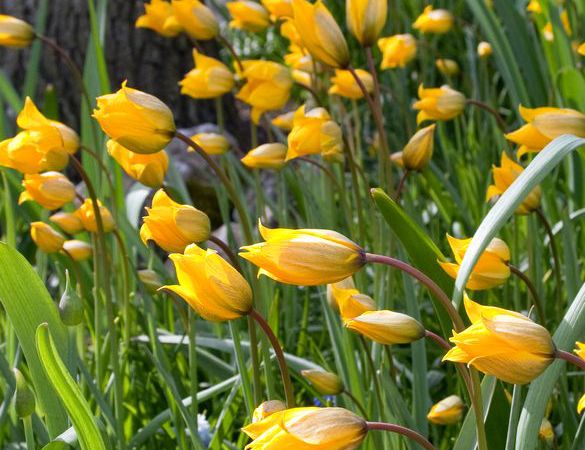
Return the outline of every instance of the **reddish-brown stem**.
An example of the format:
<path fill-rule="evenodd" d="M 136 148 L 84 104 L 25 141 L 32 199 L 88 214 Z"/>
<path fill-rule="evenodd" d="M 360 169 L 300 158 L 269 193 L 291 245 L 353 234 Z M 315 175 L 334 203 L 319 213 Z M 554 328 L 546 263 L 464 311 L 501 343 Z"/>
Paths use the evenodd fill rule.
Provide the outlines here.
<path fill-rule="evenodd" d="M 442 348 L 448 351 L 452 348 L 450 344 L 443 338 L 435 333 L 429 330 L 425 330 L 425 336 L 433 341 L 437 344 Z"/>
<path fill-rule="evenodd" d="M 395 198 L 395 202 L 399 202 L 401 197 L 402 192 L 404 188 L 409 172 L 408 170 L 404 170 L 404 171 L 400 179 L 396 189 Z"/>
<path fill-rule="evenodd" d="M 471 99 L 467 99 L 466 102 L 469 105 L 473 105 L 478 107 L 491 114 L 495 119 L 499 127 L 503 131 L 505 131 L 506 125 L 504 121 L 498 112 L 494 109 L 488 105 L 478 100 Z"/>
<path fill-rule="evenodd" d="M 221 44 L 225 46 L 236 62 L 240 71 L 243 73 L 244 69 L 243 63 L 230 42 L 223 36 L 218 34 L 217 39 Z"/>
<path fill-rule="evenodd" d="M 585 370 L 585 360 L 573 354 L 572 353 L 557 349 L 555 352 L 555 357 L 566 361 L 584 370 Z"/>
<path fill-rule="evenodd" d="M 426 438 L 417 432 L 408 428 L 399 425 L 381 422 L 366 422 L 366 424 L 368 431 L 377 430 L 386 431 L 395 433 L 400 434 L 418 443 L 422 447 L 428 450 L 437 450 Z"/>
<path fill-rule="evenodd" d="M 533 284 L 531 281 L 521 270 L 510 264 L 508 264 L 511 272 L 523 281 L 531 295 L 533 300 L 533 304 L 536 309 L 540 323 L 544 325 L 545 323 L 545 315 L 543 307 L 539 297 Z"/>
<path fill-rule="evenodd" d="M 228 245 L 228 244 L 219 238 L 211 234 L 208 239 L 208 240 L 218 246 L 228 257 L 232 263 L 235 268 L 240 272 L 242 271 L 238 259 L 235 254 L 232 250 Z"/>

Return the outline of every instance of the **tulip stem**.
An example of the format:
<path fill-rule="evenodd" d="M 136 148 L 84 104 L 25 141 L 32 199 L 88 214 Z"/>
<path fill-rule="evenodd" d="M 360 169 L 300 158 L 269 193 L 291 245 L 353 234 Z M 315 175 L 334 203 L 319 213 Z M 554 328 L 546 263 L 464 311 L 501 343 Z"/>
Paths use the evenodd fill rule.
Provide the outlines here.
<path fill-rule="evenodd" d="M 79 148 L 91 156 L 97 162 L 101 169 L 105 177 L 107 182 L 110 189 L 111 195 L 114 195 L 115 189 L 111 178 L 109 175 L 110 170 L 104 163 L 97 153 L 88 147 L 82 144 Z"/>
<path fill-rule="evenodd" d="M 368 413 L 364 407 L 361 403 L 351 392 L 346 389 L 345 388 L 343 392 L 342 390 L 342 394 L 344 394 L 348 396 L 356 406 L 365 419 L 366 417 L 367 419 Z"/>
<path fill-rule="evenodd" d="M 381 422 L 366 422 L 366 424 L 368 431 L 377 430 L 386 431 L 395 433 L 400 434 L 414 441 L 424 448 L 428 450 L 437 450 L 424 436 L 415 431 L 405 427 L 399 425 Z"/>
<path fill-rule="evenodd" d="M 406 181 L 410 171 L 405 169 L 400 179 L 396 189 L 395 195 L 395 199 L 394 199 L 397 203 L 400 201 L 402 192 L 405 186 Z"/>
<path fill-rule="evenodd" d="M 248 316 L 254 319 L 262 329 L 269 340 L 274 350 L 279 367 L 284 388 L 287 406 L 289 408 L 295 407 L 295 400 L 293 387 L 288 369 L 282 349 L 278 340 L 269 324 L 255 309 L 251 309 Z"/>
<path fill-rule="evenodd" d="M 225 46 L 236 62 L 240 71 L 242 72 L 244 71 L 244 67 L 240 58 L 236 52 L 232 45 L 225 37 L 220 34 L 218 34 L 217 39 L 221 44 Z"/>
<path fill-rule="evenodd" d="M 443 338 L 437 334 L 429 330 L 425 330 L 425 336 L 433 341 L 437 344 L 443 349 L 448 351 L 452 348 L 450 344 Z"/>
<path fill-rule="evenodd" d="M 528 277 L 518 268 L 510 264 L 508 264 L 510 271 L 524 282 L 531 295 L 533 299 L 533 304 L 536 308 L 539 320 L 541 324 L 545 325 L 545 315 L 542 303 L 537 293 L 534 285 Z"/>
<path fill-rule="evenodd" d="M 557 282 L 556 291 L 555 289 L 558 304 L 561 304 L 562 298 L 561 288 L 562 286 L 562 277 L 560 269 L 560 259 L 557 247 L 553 230 L 542 210 L 538 207 L 535 211 L 537 216 L 541 222 L 548 236 L 549 240 L 550 249 L 552 257 L 554 264 L 554 272 Z"/>
<path fill-rule="evenodd" d="M 465 104 L 476 106 L 481 109 L 491 114 L 495 119 L 499 127 L 502 131 L 506 131 L 506 125 L 503 119 L 500 115 L 496 110 L 485 103 L 478 100 L 471 99 L 467 99 Z"/>
<path fill-rule="evenodd" d="M 32 423 L 32 415 L 28 415 L 22 419 L 25 432 L 25 438 L 27 450 L 33 450 L 36 448 Z"/>
<path fill-rule="evenodd" d="M 296 81 L 296 85 L 310 93 L 313 98 L 318 106 L 323 106 L 323 104 L 316 91 L 311 87 L 301 83 L 297 82 Z"/>
<path fill-rule="evenodd" d="M 240 265 L 238 259 L 235 254 L 225 241 L 213 235 L 209 235 L 208 241 L 212 242 L 216 245 L 225 253 L 232 263 L 232 264 L 239 272 L 243 272 Z"/>
<path fill-rule="evenodd" d="M 334 175 L 329 169 L 322 164 L 306 156 L 302 156 L 295 159 L 306 162 L 316 167 L 328 176 L 334 184 L 336 189 L 341 193 L 342 189 Z"/>
<path fill-rule="evenodd" d="M 379 417 L 384 420 L 385 414 L 385 404 L 382 395 L 382 390 L 379 381 L 375 363 L 374 362 L 370 350 L 364 337 L 359 335 L 359 338 L 365 354 L 367 363 L 368 363 L 371 374 L 379 409 Z"/>
<path fill-rule="evenodd" d="M 584 370 L 585 370 L 585 360 L 577 356 L 572 354 L 572 353 L 557 349 L 554 355 L 556 358 L 564 360 Z"/>
<path fill-rule="evenodd" d="M 365 257 L 367 263 L 375 263 L 384 264 L 398 269 L 410 275 L 426 286 L 445 309 L 449 315 L 456 331 L 460 331 L 464 329 L 464 324 L 462 319 L 448 297 L 443 291 L 435 282 L 422 272 L 406 263 L 400 260 L 388 256 L 369 253 L 366 253 Z"/>

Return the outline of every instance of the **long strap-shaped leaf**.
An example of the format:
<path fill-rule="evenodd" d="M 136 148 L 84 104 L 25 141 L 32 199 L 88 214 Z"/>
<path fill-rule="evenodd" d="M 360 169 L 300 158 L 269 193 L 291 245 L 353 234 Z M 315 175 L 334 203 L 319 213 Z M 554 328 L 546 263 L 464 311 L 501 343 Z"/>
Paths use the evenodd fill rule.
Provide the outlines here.
<path fill-rule="evenodd" d="M 56 348 L 49 330 L 49 325 L 45 323 L 38 326 L 36 333 L 36 344 L 40 360 L 46 374 L 52 386 L 59 396 L 68 413 L 79 440 L 81 450 L 106 450 L 106 446 L 91 410 L 80 389 L 69 373 Z"/>

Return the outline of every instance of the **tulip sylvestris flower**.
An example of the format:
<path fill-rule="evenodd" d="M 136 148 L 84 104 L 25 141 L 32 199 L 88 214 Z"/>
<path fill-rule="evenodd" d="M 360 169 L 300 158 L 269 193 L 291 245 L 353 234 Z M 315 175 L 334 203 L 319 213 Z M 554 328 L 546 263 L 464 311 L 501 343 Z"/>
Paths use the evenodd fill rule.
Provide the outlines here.
<path fill-rule="evenodd" d="M 363 47 L 371 46 L 375 43 L 386 22 L 388 5 L 388 0 L 346 0 L 346 17 L 348 28 L 360 43 Z"/>
<path fill-rule="evenodd" d="M 113 94 L 104 95 L 97 98 L 97 107 L 94 111 L 93 117 L 97 120 L 106 135 L 130 151 L 143 154 L 155 153 L 165 148 L 172 139 L 176 131 L 174 120 L 171 110 L 159 99 L 149 94 L 127 87 L 124 81 L 120 90 Z"/>
<path fill-rule="evenodd" d="M 331 79 L 332 85 L 329 90 L 329 94 L 336 95 L 351 99 L 358 99 L 363 98 L 363 93 L 353 76 L 349 70 L 342 70 L 336 69 L 335 74 Z M 368 72 L 361 69 L 354 70 L 366 88 L 367 92 L 370 93 L 374 91 L 374 83 L 372 75 Z"/>
<path fill-rule="evenodd" d="M 466 98 L 463 94 L 445 85 L 439 88 L 424 88 L 421 83 L 418 90 L 419 100 L 414 103 L 413 108 L 419 111 L 417 118 L 417 124 L 427 120 L 449 120 L 461 114 L 465 107 Z"/>
<path fill-rule="evenodd" d="M 490 185 L 487 190 L 486 199 L 488 201 L 503 194 L 508 188 L 523 171 L 523 167 L 512 160 L 503 151 L 502 155 L 500 168 L 494 165 L 492 169 L 494 184 Z M 536 209 L 540 206 L 541 190 L 538 185 L 526 196 L 521 204 L 516 210 L 516 214 L 523 215 L 528 214 Z"/>
<path fill-rule="evenodd" d="M 193 50 L 193 57 L 195 64 L 195 68 L 188 72 L 185 76 L 179 83 L 181 87 L 181 93 L 196 99 L 207 99 L 219 97 L 231 91 L 235 83 L 234 76 L 227 66 L 217 59 L 206 56 L 196 50 Z"/>
<path fill-rule="evenodd" d="M 291 131 L 293 127 L 294 122 L 294 118 L 295 112 L 291 111 L 286 113 L 281 114 L 272 119 L 271 124 L 279 128 L 284 131 Z"/>
<path fill-rule="evenodd" d="M 293 18 L 292 0 L 260 0 L 264 6 L 269 12 L 273 20 L 285 18 Z"/>
<path fill-rule="evenodd" d="M 0 14 L 0 46 L 16 48 L 24 48 L 30 46 L 35 37 L 34 28 L 26 22 L 12 16 Z"/>
<path fill-rule="evenodd" d="M 439 9 L 434 10 L 432 6 L 430 5 L 425 8 L 423 12 L 416 20 L 412 27 L 419 30 L 423 33 L 436 34 L 444 34 L 451 30 L 454 23 L 454 18 L 450 11 Z"/>
<path fill-rule="evenodd" d="M 271 401 L 266 401 L 261 404 L 254 410 L 252 418 L 252 422 L 255 423 L 260 421 L 277 412 L 283 411 L 286 409 L 286 405 L 282 401 L 276 400 L 269 400 Z"/>
<path fill-rule="evenodd" d="M 577 52 L 581 55 L 585 56 L 585 42 L 581 44 L 580 44 L 577 49 Z"/>
<path fill-rule="evenodd" d="M 49 220 L 53 223 L 57 224 L 66 234 L 73 235 L 79 233 L 84 230 L 83 224 L 77 215 L 73 213 L 65 212 L 57 212 L 49 217 Z"/>
<path fill-rule="evenodd" d="M 493 51 L 491 44 L 487 42 L 483 41 L 478 44 L 477 51 L 477 53 L 480 58 L 487 58 L 492 55 Z"/>
<path fill-rule="evenodd" d="M 40 174 L 26 174 L 22 182 L 25 189 L 20 195 L 18 202 L 20 204 L 26 201 L 32 200 L 38 203 L 44 208 L 50 210 L 55 210 L 74 200 L 75 196 L 75 187 L 66 176 L 58 172 L 47 172 Z"/>
<path fill-rule="evenodd" d="M 427 166 L 433 154 L 434 142 L 434 134 L 435 126 L 434 124 L 417 131 L 411 138 L 400 154 L 399 158 L 402 166 L 408 170 L 413 171 L 421 171 Z"/>
<path fill-rule="evenodd" d="M 378 39 L 378 46 L 382 54 L 382 61 L 380 66 L 382 70 L 386 69 L 401 68 L 405 67 L 409 62 L 415 58 L 417 51 L 416 39 L 410 34 L 398 34 L 389 37 Z"/>
<path fill-rule="evenodd" d="M 367 311 L 358 316 L 348 319 L 344 319 L 344 325 L 349 329 L 353 330 L 374 341 L 384 345 L 401 344 L 411 343 L 425 336 L 425 329 L 420 323 L 410 316 L 397 312 L 386 310 L 380 310 L 376 311 Z"/>
<path fill-rule="evenodd" d="M 271 414 L 263 420 L 251 424 L 241 429 L 254 441 L 246 446 L 246 450 L 281 450 L 286 449 L 307 450 L 356 450 L 363 441 L 367 433 L 367 426 L 365 420 L 346 409 L 335 407 L 320 408 L 314 407 L 288 409 Z"/>
<path fill-rule="evenodd" d="M 167 153 L 163 150 L 159 152 L 150 154 L 138 154 L 127 149 L 113 140 L 107 141 L 107 151 L 116 161 L 130 177 L 151 188 L 159 188 L 163 183 L 169 162 Z"/>
<path fill-rule="evenodd" d="M 219 25 L 212 11 L 204 4 L 198 0 L 172 0 L 172 7 L 174 15 L 177 21 L 188 35 L 192 38 L 198 40 L 207 40 L 214 39 L 219 33 Z"/>
<path fill-rule="evenodd" d="M 465 409 L 465 405 L 459 396 L 455 395 L 451 395 L 443 399 L 434 405 L 432 407 L 427 415 L 427 419 L 434 424 L 443 425 L 449 425 L 454 424 L 460 421 L 463 415 Z"/>
<path fill-rule="evenodd" d="M 331 295 L 337 309 L 344 320 L 352 319 L 366 312 L 376 310 L 376 302 L 369 296 L 361 293 L 356 289 L 352 287 L 341 287 L 339 283 L 335 283 L 327 286 L 331 286 Z"/>
<path fill-rule="evenodd" d="M 352 241 L 335 231 L 315 229 L 269 229 L 259 223 L 260 234 L 266 240 L 264 242 L 242 247 L 245 252 L 239 253 L 242 257 L 260 268 L 258 276 L 265 275 L 277 281 L 288 284 L 308 286 L 319 285 L 338 282 L 358 271 L 365 263 L 365 251 Z"/>
<path fill-rule="evenodd" d="M 333 155 L 342 153 L 343 142 L 341 129 L 337 123 L 332 120 L 329 114 L 324 108 L 318 107 L 307 112 L 304 104 L 295 113 L 293 124 L 293 128 L 288 136 L 288 151 L 286 161 L 302 156 L 313 154 L 321 154 L 324 156 Z"/>
<path fill-rule="evenodd" d="M 145 4 L 145 14 L 139 17 L 136 21 L 135 26 L 138 28 L 148 28 L 165 37 L 172 37 L 176 36 L 182 31 L 182 27 L 181 27 L 173 13 L 171 3 L 165 0 L 151 0 L 150 4 Z"/>
<path fill-rule="evenodd" d="M 227 2 L 226 5 L 232 18 L 229 24 L 231 28 L 241 29 L 252 32 L 260 32 L 267 28 L 270 24 L 270 17 L 268 11 L 261 4 L 248 0 L 237 0 L 239 1 Z"/>
<path fill-rule="evenodd" d="M 336 283 L 328 284 L 326 290 L 326 295 L 327 301 L 330 306 L 335 312 L 339 313 L 339 306 L 342 296 L 346 290 L 357 290 L 352 276 L 349 277 Z"/>
<path fill-rule="evenodd" d="M 78 261 L 83 261 L 89 259 L 92 255 L 92 249 L 91 245 L 86 242 L 79 240 L 71 240 L 65 241 L 62 248 L 66 253 L 70 255 L 73 260 Z"/>
<path fill-rule="evenodd" d="M 201 147 L 207 154 L 212 155 L 218 155 L 226 153 L 229 150 L 230 144 L 227 138 L 221 134 L 215 133 L 199 133 L 192 136 L 191 140 Z M 188 151 L 194 151 L 190 146 Z"/>
<path fill-rule="evenodd" d="M 459 66 L 455 60 L 449 59 L 437 59 L 435 62 L 437 69 L 444 75 L 448 77 L 457 75 L 460 71 Z"/>
<path fill-rule="evenodd" d="M 443 361 L 448 361 L 467 364 L 486 374 L 493 375 L 506 382 L 517 384 L 527 384 L 542 373 L 554 360 L 555 347 L 549 332 L 543 327 L 521 314 L 501 308 L 483 306 L 465 297 L 465 308 L 472 325 L 459 333 L 454 332 L 453 337 L 449 339 L 455 346 L 444 356 Z"/>
<path fill-rule="evenodd" d="M 321 0 L 313 4 L 305 0 L 293 0 L 294 21 L 296 28 L 301 36 L 302 44 L 315 59 L 333 68 L 346 68 L 350 62 L 349 50 L 343 33 L 333 17 Z"/>
<path fill-rule="evenodd" d="M 539 430 L 538 435 L 539 439 L 544 441 L 548 447 L 552 446 L 554 439 L 554 430 L 552 425 L 550 421 L 545 417 L 543 417 Z"/>
<path fill-rule="evenodd" d="M 263 144 L 249 151 L 241 160 L 244 165 L 250 168 L 257 169 L 281 169 L 286 163 L 285 159 L 287 153 L 287 149 L 286 145 L 279 143 L 266 143 L 268 144 Z"/>
<path fill-rule="evenodd" d="M 30 231 L 32 239 L 40 250 L 46 253 L 55 253 L 61 250 L 65 241 L 64 237 L 50 226 L 43 222 L 38 221 L 31 223 Z"/>
<path fill-rule="evenodd" d="M 229 264 L 215 251 L 210 249 L 204 250 L 192 243 L 185 249 L 184 254 L 174 253 L 169 256 L 175 267 L 179 284 L 166 286 L 160 289 L 168 290 L 180 296 L 204 319 L 214 321 L 223 321 L 235 319 L 245 315 L 252 309 L 252 291 L 247 282 L 239 272 Z"/>
<path fill-rule="evenodd" d="M 302 370 L 301 375 L 314 387 L 316 391 L 322 395 L 338 395 L 344 391 L 343 383 L 339 376 L 333 373 L 320 369 L 312 369 L 308 370 Z"/>
<path fill-rule="evenodd" d="M 91 199 L 86 199 L 82 205 L 73 213 L 80 219 L 85 229 L 86 230 L 92 233 L 97 233 L 98 229 L 97 220 L 95 216 L 93 203 Z M 112 216 L 109 210 L 98 200 L 97 203 L 98 209 L 102 222 L 104 232 L 110 232 L 116 227 Z"/>
<path fill-rule="evenodd" d="M 145 245 L 151 240 L 168 252 L 182 253 L 189 244 L 202 242 L 208 239 L 210 234 L 210 222 L 208 216 L 203 212 L 190 205 L 182 205 L 172 200 L 162 188 L 154 195 L 151 208 L 146 208 L 148 214 L 143 218 L 144 222 L 140 230 L 140 236 Z"/>

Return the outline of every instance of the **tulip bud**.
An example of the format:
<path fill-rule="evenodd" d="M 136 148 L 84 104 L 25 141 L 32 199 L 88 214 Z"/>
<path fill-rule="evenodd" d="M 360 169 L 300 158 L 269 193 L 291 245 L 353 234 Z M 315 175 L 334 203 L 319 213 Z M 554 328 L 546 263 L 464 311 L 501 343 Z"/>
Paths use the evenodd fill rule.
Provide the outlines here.
<path fill-rule="evenodd" d="M 301 374 L 315 389 L 320 395 L 338 395 L 344 391 L 344 386 L 339 376 L 333 373 L 318 369 L 312 369 L 310 370 L 302 370 Z"/>
<path fill-rule="evenodd" d="M 217 155 L 226 153 L 230 149 L 230 144 L 227 138 L 220 134 L 214 133 L 201 133 L 194 135 L 190 138 L 208 154 L 211 155 Z M 189 148 L 189 151 L 194 151 L 193 149 Z"/>
<path fill-rule="evenodd" d="M 294 17 L 293 16 L 292 4 L 291 0 L 261 0 L 262 3 L 269 12 L 273 20 L 288 18 Z"/>
<path fill-rule="evenodd" d="M 287 132 L 292 130 L 295 111 L 291 111 L 286 113 L 279 115 L 272 119 L 271 124 Z"/>
<path fill-rule="evenodd" d="M 335 75 L 331 79 L 332 85 L 329 90 L 329 94 L 336 95 L 351 99 L 359 99 L 364 97 L 364 94 L 349 70 L 343 70 L 335 69 Z M 367 92 L 370 93 L 374 91 L 374 84 L 372 75 L 368 72 L 358 68 L 355 72 L 365 87 Z"/>
<path fill-rule="evenodd" d="M 453 76 L 457 75 L 460 71 L 459 67 L 456 61 L 449 59 L 437 59 L 435 63 L 438 70 L 444 75 L 449 76 Z"/>
<path fill-rule="evenodd" d="M 286 145 L 279 143 L 267 143 L 269 144 L 264 144 L 249 151 L 241 160 L 244 165 L 250 168 L 261 169 L 281 169 L 285 164 L 285 158 L 287 153 L 287 149 Z"/>
<path fill-rule="evenodd" d="M 339 312 L 339 306 L 341 297 L 347 290 L 351 290 L 355 289 L 355 284 L 352 276 L 347 278 L 336 283 L 329 284 L 327 285 L 326 294 L 327 301 L 329 305 L 335 312 Z"/>
<path fill-rule="evenodd" d="M 14 378 L 15 376 L 16 387 L 14 397 L 14 405 L 16 413 L 19 418 L 27 418 L 35 412 L 35 397 L 26 380 L 22 373 L 17 368 L 13 368 Z"/>
<path fill-rule="evenodd" d="M 585 409 L 585 395 L 583 395 L 579 400 L 577 408 L 578 414 L 581 414 Z"/>
<path fill-rule="evenodd" d="M 378 311 L 367 311 L 356 317 L 344 320 L 344 325 L 348 328 L 357 332 L 374 341 L 385 345 L 410 343 L 422 338 L 425 334 L 425 330 L 423 326 L 413 318 L 407 315 L 387 310 L 380 310 Z"/>
<path fill-rule="evenodd" d="M 196 50 L 193 50 L 193 57 L 195 64 L 195 68 L 190 71 L 179 83 L 181 87 L 181 93 L 196 99 L 207 99 L 219 97 L 231 91 L 235 83 L 234 76 L 227 66 L 217 59 L 206 56 Z"/>
<path fill-rule="evenodd" d="M 176 18 L 173 14 L 171 4 L 165 0 L 151 0 L 150 4 L 145 4 L 145 14 L 141 16 L 137 19 L 135 24 L 136 28 L 147 28 L 152 30 L 165 37 L 172 37 L 176 36 L 182 31 L 182 27 L 178 23 Z"/>
<path fill-rule="evenodd" d="M 270 24 L 270 19 L 268 11 L 261 5 L 255 2 L 247 0 L 239 0 L 237 1 L 227 2 L 226 5 L 232 17 L 232 19 L 228 25 L 232 28 L 241 29 L 253 32 L 260 32 L 267 28 Z"/>
<path fill-rule="evenodd" d="M 134 152 L 144 154 L 155 153 L 165 148 L 174 136 L 176 130 L 171 110 L 161 101 L 152 95 L 127 87 L 124 81 L 120 90 L 115 93 L 102 96 L 97 98 L 97 107 L 94 111 L 93 117 L 98 121 L 104 133 L 124 147 Z"/>
<path fill-rule="evenodd" d="M 390 69 L 398 67 L 402 68 L 416 56 L 417 50 L 417 46 L 415 38 L 410 34 L 399 34 L 378 40 L 378 45 L 382 55 L 381 69 Z"/>
<path fill-rule="evenodd" d="M 150 293 L 154 293 L 164 285 L 160 277 L 155 271 L 148 269 L 138 270 L 137 274 L 139 279 L 145 286 Z"/>
<path fill-rule="evenodd" d="M 551 423 L 547 418 L 543 418 L 539 429 L 538 436 L 546 445 L 548 449 L 552 446 L 555 436 L 553 427 Z"/>
<path fill-rule="evenodd" d="M 219 33 L 219 25 L 212 11 L 204 4 L 198 0 L 172 0 L 172 5 L 174 16 L 178 22 L 189 36 L 196 40 L 207 40 L 214 39 Z"/>
<path fill-rule="evenodd" d="M 454 22 L 454 17 L 449 11 L 442 9 L 434 10 L 432 6 L 430 5 L 425 8 L 423 12 L 416 20 L 412 27 L 419 30 L 423 33 L 427 33 L 444 34 L 451 30 Z"/>
<path fill-rule="evenodd" d="M 0 14 L 0 46 L 16 48 L 22 48 L 30 46 L 35 37 L 34 29 L 26 22 L 17 18 L 7 15 Z"/>
<path fill-rule="evenodd" d="M 367 47 L 373 45 L 378 37 L 386 22 L 387 14 L 387 7 L 388 0 L 346 0 L 346 10 L 347 24 L 350 31 L 356 38 L 362 46 Z"/>
<path fill-rule="evenodd" d="M 79 240 L 67 240 L 63 245 L 63 249 L 73 260 L 78 261 L 83 261 L 89 259 L 92 255 L 92 249 L 91 245 L 86 242 Z"/>
<path fill-rule="evenodd" d="M 585 42 L 581 44 L 580 44 L 577 49 L 577 52 L 581 55 L 585 56 Z"/>
<path fill-rule="evenodd" d="M 91 199 L 86 199 L 82 205 L 73 213 L 80 219 L 85 229 L 92 233 L 97 233 L 98 229 L 97 220 L 95 216 L 94 205 Z M 115 227 L 115 224 L 110 212 L 106 207 L 102 205 L 101 201 L 97 199 L 97 206 L 102 221 L 103 231 L 108 232 L 112 231 Z"/>
<path fill-rule="evenodd" d="M 58 306 L 60 316 L 63 323 L 67 326 L 73 327 L 78 325 L 83 321 L 84 309 L 83 303 L 76 291 L 70 285 L 69 271 L 66 271 L 66 285 Z"/>
<path fill-rule="evenodd" d="M 296 83 L 301 86 L 310 87 L 311 87 L 312 83 L 311 74 L 304 70 L 302 70 L 295 68 L 292 72 L 292 77 L 295 83 Z M 286 55 L 289 56 L 291 55 Z"/>
<path fill-rule="evenodd" d="M 412 137 L 402 151 L 402 162 L 404 167 L 408 170 L 417 171 L 421 171 L 427 166 L 433 154 L 435 125 L 434 124 L 417 131 Z"/>
<path fill-rule="evenodd" d="M 427 419 L 431 422 L 440 425 L 450 425 L 459 422 L 462 418 L 465 406 L 461 398 L 456 395 L 452 395 L 443 399 L 434 405 L 432 407 L 427 415 Z"/>
<path fill-rule="evenodd" d="M 35 201 L 44 208 L 50 210 L 55 210 L 74 200 L 76 194 L 74 185 L 70 182 L 66 176 L 58 172 L 47 172 L 40 174 L 26 174 L 22 182 L 25 189 L 20 195 L 18 202 L 20 204 L 30 200 Z"/>
<path fill-rule="evenodd" d="M 493 51 L 491 44 L 487 42 L 483 41 L 478 44 L 477 51 L 478 56 L 483 59 L 488 57 L 492 55 Z"/>
<path fill-rule="evenodd" d="M 282 401 L 276 400 L 272 400 L 261 403 L 254 411 L 252 418 L 252 422 L 255 423 L 263 420 L 275 413 L 286 410 L 286 405 Z"/>
<path fill-rule="evenodd" d="M 63 236 L 48 225 L 42 222 L 38 221 L 32 223 L 30 232 L 33 240 L 40 250 L 46 253 L 55 253 L 61 250 L 65 241 Z"/>
<path fill-rule="evenodd" d="M 84 230 L 83 224 L 79 218 L 75 214 L 66 212 L 59 212 L 50 216 L 49 219 L 52 222 L 56 224 L 66 233 L 70 235 L 74 235 Z"/>
<path fill-rule="evenodd" d="M 449 120 L 461 114 L 464 109 L 466 100 L 464 95 L 459 92 L 452 89 L 446 85 L 439 88 L 435 88 L 425 89 L 421 83 L 418 90 L 418 95 L 420 100 L 414 103 L 413 108 L 420 111 L 417 116 L 417 123 L 419 124 L 426 120 Z"/>
<path fill-rule="evenodd" d="M 141 154 L 132 152 L 116 142 L 112 140 L 108 140 L 107 145 L 107 151 L 129 176 L 144 185 L 153 188 L 159 188 L 163 183 L 168 167 L 169 161 L 167 153 L 163 150 L 159 152 L 150 154 Z"/>

